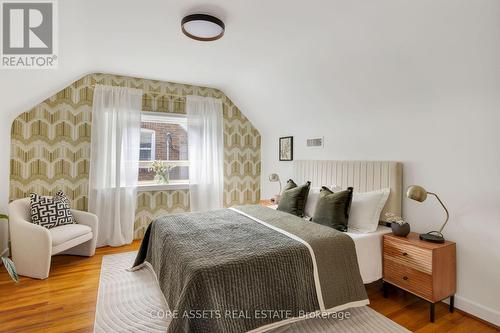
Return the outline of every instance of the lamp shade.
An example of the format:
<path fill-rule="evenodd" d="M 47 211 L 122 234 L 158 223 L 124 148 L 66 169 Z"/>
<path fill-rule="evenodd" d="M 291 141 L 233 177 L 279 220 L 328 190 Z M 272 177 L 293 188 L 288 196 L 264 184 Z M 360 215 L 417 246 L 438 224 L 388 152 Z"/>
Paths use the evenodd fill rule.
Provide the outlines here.
<path fill-rule="evenodd" d="M 273 173 L 269 175 L 269 181 L 272 182 L 278 182 L 280 179 L 279 175 L 275 173 Z"/>
<path fill-rule="evenodd" d="M 422 187 L 417 185 L 412 185 L 408 187 L 407 192 L 407 197 L 413 200 L 420 202 L 422 202 L 426 200 L 428 192 Z"/>

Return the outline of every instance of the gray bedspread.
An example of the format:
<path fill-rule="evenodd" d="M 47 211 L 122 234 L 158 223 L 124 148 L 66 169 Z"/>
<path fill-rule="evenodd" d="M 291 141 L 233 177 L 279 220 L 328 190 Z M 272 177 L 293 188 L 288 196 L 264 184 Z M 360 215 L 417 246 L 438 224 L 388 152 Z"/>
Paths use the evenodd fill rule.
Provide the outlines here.
<path fill-rule="evenodd" d="M 322 309 L 331 309 L 345 304 L 362 305 L 367 297 L 358 268 L 354 245 L 350 237 L 333 229 L 309 222 L 289 214 L 258 206 L 239 206 L 238 210 L 296 236 L 308 243 L 314 252 L 321 294 L 317 294 L 314 273 L 313 259 L 306 245 L 295 239 L 230 209 L 198 213 L 173 214 L 156 219 L 148 228 L 134 264 L 136 268 L 145 261 L 152 265 L 172 314 L 172 321 L 169 327 L 169 333 L 194 332 L 245 332 L 268 324 Z M 322 296 L 324 307 L 319 304 Z"/>

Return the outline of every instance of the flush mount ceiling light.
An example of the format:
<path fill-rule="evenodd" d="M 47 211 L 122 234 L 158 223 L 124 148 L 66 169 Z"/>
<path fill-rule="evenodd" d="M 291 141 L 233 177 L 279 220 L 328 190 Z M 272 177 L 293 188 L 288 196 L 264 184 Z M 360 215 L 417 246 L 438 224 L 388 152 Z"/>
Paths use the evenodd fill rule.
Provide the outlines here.
<path fill-rule="evenodd" d="M 185 35 L 193 39 L 200 41 L 212 41 L 216 40 L 220 38 L 224 35 L 225 27 L 224 23 L 219 19 L 213 16 L 204 14 L 193 14 L 187 16 L 183 18 L 181 23 L 182 31 Z"/>

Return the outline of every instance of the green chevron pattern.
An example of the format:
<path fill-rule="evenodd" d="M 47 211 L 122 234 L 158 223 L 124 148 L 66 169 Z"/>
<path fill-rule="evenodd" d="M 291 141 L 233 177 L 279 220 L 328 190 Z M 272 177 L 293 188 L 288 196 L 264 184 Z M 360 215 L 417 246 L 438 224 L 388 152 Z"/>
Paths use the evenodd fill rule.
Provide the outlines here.
<path fill-rule="evenodd" d="M 225 207 L 240 204 L 257 203 L 260 197 L 260 178 L 261 168 L 260 151 L 261 139 L 259 133 L 230 99 L 217 89 L 160 81 L 106 74 L 90 74 L 78 80 L 28 111 L 20 115 L 14 120 L 11 131 L 10 200 L 26 197 L 31 191 L 44 195 L 51 195 L 61 188 L 71 198 L 73 207 L 86 211 L 88 203 L 88 184 L 93 90 L 94 84 L 102 84 L 143 89 L 143 111 L 160 112 L 185 113 L 185 95 L 197 95 L 222 99 L 224 115 L 224 200 Z M 135 238 L 141 238 L 147 226 L 155 217 L 170 213 L 189 211 L 189 190 L 177 190 L 173 191 L 138 192 L 135 225 Z"/>

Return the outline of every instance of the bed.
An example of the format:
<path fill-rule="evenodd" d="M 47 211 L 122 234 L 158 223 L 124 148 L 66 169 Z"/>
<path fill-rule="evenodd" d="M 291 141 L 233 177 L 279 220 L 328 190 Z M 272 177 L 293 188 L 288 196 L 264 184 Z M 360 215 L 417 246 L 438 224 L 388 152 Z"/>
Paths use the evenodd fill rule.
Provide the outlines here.
<path fill-rule="evenodd" d="M 354 241 L 356 252 L 356 254 L 361 276 L 364 284 L 368 284 L 380 280 L 382 277 L 382 255 L 383 235 L 386 234 L 393 233 L 390 227 L 380 224 L 375 232 L 367 233 L 363 233 L 350 229 L 345 233 Z M 267 206 L 275 210 L 278 205 Z"/>
<path fill-rule="evenodd" d="M 385 213 L 390 212 L 402 216 L 403 167 L 402 163 L 394 161 L 347 161 L 325 160 L 295 160 L 293 167 L 293 179 L 300 183 L 310 180 L 312 187 L 327 184 L 334 184 L 342 190 L 352 185 L 354 192 L 367 192 L 384 188 L 390 188 L 391 192 L 381 215 L 382 221 Z M 379 225 L 376 232 L 368 233 L 360 233 L 350 229 L 347 233 L 354 241 L 357 255 L 358 263 L 363 281 L 366 284 L 382 279 L 382 238 L 384 234 L 392 232 L 390 228 L 384 225 Z"/>
<path fill-rule="evenodd" d="M 376 232 L 368 233 L 360 233 L 356 231 L 350 230 L 345 234 L 352 238 L 355 244 L 357 258 L 361 276 L 364 284 L 368 284 L 376 281 L 382 278 L 382 251 L 383 235 L 393 232 L 390 227 L 379 225 Z"/>
<path fill-rule="evenodd" d="M 154 271 L 169 308 L 173 310 L 168 333 L 187 332 L 261 332 L 314 314 L 331 313 L 353 307 L 363 306 L 369 303 L 358 263 L 371 261 L 368 254 L 377 236 L 366 237 L 350 235 L 325 226 L 309 222 L 293 215 L 257 205 L 251 205 L 207 212 L 175 214 L 156 219 L 148 228 L 136 259 L 133 269 L 138 269 L 147 264 Z M 360 182 L 366 176 L 370 183 L 357 188 L 389 185 L 393 189 L 391 161 L 386 167 L 385 162 L 358 162 L 353 162 L 352 173 L 349 165 L 339 173 Z M 338 180 L 327 184 L 350 185 L 348 181 L 344 183 Z M 315 168 L 313 163 L 313 168 L 312 178 L 321 168 Z M 303 165 L 299 160 L 296 164 L 296 172 Z M 311 169 L 305 168 L 301 173 L 304 177 Z M 382 177 L 370 181 L 376 173 Z M 399 213 L 390 207 L 392 212 Z"/>

